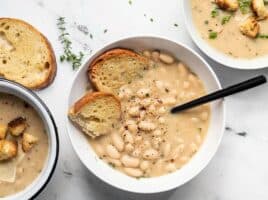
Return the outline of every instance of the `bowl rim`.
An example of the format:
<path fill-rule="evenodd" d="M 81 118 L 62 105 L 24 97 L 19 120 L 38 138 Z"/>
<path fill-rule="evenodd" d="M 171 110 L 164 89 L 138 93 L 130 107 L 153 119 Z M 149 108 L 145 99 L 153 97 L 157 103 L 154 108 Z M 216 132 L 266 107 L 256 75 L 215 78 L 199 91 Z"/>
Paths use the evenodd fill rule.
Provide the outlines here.
<path fill-rule="evenodd" d="M 253 70 L 267 68 L 268 66 L 268 54 L 250 59 L 242 58 L 234 58 L 218 50 L 209 44 L 208 43 L 208 42 L 201 38 L 199 32 L 194 24 L 194 22 L 192 19 L 192 11 L 185 8 L 190 4 L 192 3 L 188 0 L 183 0 L 181 1 L 183 13 L 184 23 L 189 34 L 194 43 L 198 48 L 200 50 L 207 56 L 211 59 L 220 64 L 226 67 L 243 70 Z"/>
<path fill-rule="evenodd" d="M 168 42 L 173 43 L 180 46 L 185 49 L 191 53 L 196 57 L 204 64 L 216 83 L 217 87 L 221 89 L 222 87 L 220 82 L 215 72 L 204 58 L 203 58 L 196 52 L 192 49 L 186 45 L 182 43 L 162 36 L 155 35 L 149 34 L 151 35 L 133 35 L 125 37 L 120 37 L 120 38 L 104 44 L 99 48 L 92 52 L 92 54 L 87 57 L 80 68 L 77 71 L 71 82 L 70 87 L 68 91 L 68 100 L 66 104 L 66 127 L 69 137 L 71 141 L 72 147 L 80 160 L 90 173 L 105 183 L 113 187 L 123 191 L 139 194 L 152 194 L 164 192 L 172 190 L 177 188 L 183 185 L 191 180 L 195 177 L 205 168 L 215 155 L 217 151 L 222 140 L 223 135 L 226 122 L 226 106 L 224 100 L 221 101 L 222 119 L 222 127 L 220 131 L 221 135 L 216 145 L 217 147 L 212 151 L 211 156 L 203 165 L 202 169 L 195 173 L 192 173 L 191 177 L 189 177 L 183 181 L 180 185 L 174 187 L 174 186 L 163 188 L 156 191 L 148 191 L 132 190 L 126 187 L 121 187 L 113 182 L 107 181 L 104 177 L 99 174 L 95 173 L 82 158 L 76 147 L 75 143 L 72 138 L 71 130 L 69 128 L 70 121 L 67 114 L 69 109 L 70 98 L 73 86 L 75 81 L 79 75 L 82 70 L 88 66 L 90 60 L 94 58 L 101 53 L 103 53 L 103 50 L 117 43 L 133 39 L 149 39 L 164 40 Z M 155 177 L 158 178 L 160 177 Z"/>
<path fill-rule="evenodd" d="M 37 100 L 47 113 L 48 116 L 51 121 L 54 131 L 55 135 L 54 134 L 52 135 L 51 133 L 51 137 L 55 137 L 55 145 L 56 143 L 55 150 L 55 157 L 53 158 L 53 162 L 52 166 L 49 170 L 47 178 L 35 193 L 32 194 L 28 197 L 27 198 L 31 199 L 35 199 L 46 187 L 50 181 L 56 169 L 59 158 L 59 151 L 60 147 L 58 129 L 55 121 L 53 116 L 51 112 L 47 106 L 40 97 L 31 90 L 20 84 L 16 82 L 9 80 L 0 77 L 0 84 L 1 82 L 5 84 L 7 83 L 7 89 L 11 86 L 16 86 L 12 88 L 12 89 L 21 94 L 27 94 L 32 97 L 32 98 Z M 34 181 L 39 180 L 37 176 L 30 185 L 28 185 L 22 190 L 18 192 L 5 197 L 1 198 L 0 199 L 18 199 L 24 196 L 24 192 Z M 31 193 L 31 191 L 28 192 Z M 49 154 L 48 157 L 49 159 Z M 18 196 L 15 195 L 20 195 Z"/>

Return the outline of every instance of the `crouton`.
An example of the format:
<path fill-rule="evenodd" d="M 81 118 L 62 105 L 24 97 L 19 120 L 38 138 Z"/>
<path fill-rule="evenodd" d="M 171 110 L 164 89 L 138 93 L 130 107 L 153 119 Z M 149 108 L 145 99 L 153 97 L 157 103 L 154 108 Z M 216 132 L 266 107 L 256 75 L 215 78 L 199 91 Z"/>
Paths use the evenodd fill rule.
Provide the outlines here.
<path fill-rule="evenodd" d="M 236 11 L 238 9 L 239 5 L 237 0 L 215 0 L 215 3 L 222 9 L 230 11 Z"/>
<path fill-rule="evenodd" d="M 242 33 L 243 34 L 247 36 L 252 38 L 256 38 L 257 34 L 258 35 L 260 28 L 260 26 L 255 18 L 255 17 L 250 16 L 252 17 L 248 17 L 245 21 L 240 24 L 240 30 Z"/>
<path fill-rule="evenodd" d="M 22 117 L 19 117 L 13 120 L 8 123 L 8 129 L 11 135 L 15 136 L 19 136 L 26 130 L 27 126 L 26 119 Z"/>
<path fill-rule="evenodd" d="M 1 124 L 0 125 L 0 139 L 5 139 L 7 132 L 7 127 L 8 129 L 7 125 Z"/>
<path fill-rule="evenodd" d="M 32 148 L 38 141 L 38 138 L 30 134 L 26 133 L 24 133 L 22 139 L 22 148 L 24 152 L 29 152 Z"/>
<path fill-rule="evenodd" d="M 15 157 L 16 156 L 18 151 L 17 144 L 16 142 L 7 140 L 0 140 L 0 161 L 3 161 L 8 160 Z"/>
<path fill-rule="evenodd" d="M 268 14 L 268 10 L 266 8 L 263 0 L 252 0 L 252 8 L 255 13 L 257 16 L 257 20 L 262 20 L 267 18 Z"/>

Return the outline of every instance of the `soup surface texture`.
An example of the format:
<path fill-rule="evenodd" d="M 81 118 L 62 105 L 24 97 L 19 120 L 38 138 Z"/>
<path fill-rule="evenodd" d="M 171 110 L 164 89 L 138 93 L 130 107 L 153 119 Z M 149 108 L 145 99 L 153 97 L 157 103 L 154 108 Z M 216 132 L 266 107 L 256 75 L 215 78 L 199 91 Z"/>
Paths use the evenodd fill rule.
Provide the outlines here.
<path fill-rule="evenodd" d="M 174 171 L 180 168 L 190 160 L 193 155 L 197 152 L 205 137 L 208 129 L 210 114 L 210 107 L 205 105 L 177 114 L 170 114 L 169 110 L 173 106 L 183 103 L 198 97 L 206 93 L 202 81 L 183 64 L 169 55 L 161 53 L 157 51 L 144 51 L 143 54 L 150 58 L 150 66 L 139 79 L 121 87 L 118 96 L 121 102 L 122 114 L 122 120 L 112 133 L 95 139 L 89 139 L 90 143 L 99 157 L 109 164 L 113 167 L 132 177 L 154 177 L 163 175 Z"/>
<path fill-rule="evenodd" d="M 251 38 L 247 36 L 242 34 L 239 27 L 248 17 L 254 15 L 251 9 L 243 10 L 243 13 L 240 8 L 235 12 L 231 12 L 225 11 L 221 9 L 217 9 L 215 2 L 210 0 L 191 0 L 192 17 L 197 29 L 200 33 L 201 37 L 217 50 L 233 57 L 238 58 L 251 59 L 260 56 L 264 56 L 268 54 L 268 19 L 258 21 L 260 28 L 259 34 L 264 36 L 262 38 L 258 36 L 255 38 Z M 268 9 L 268 6 L 265 7 Z"/>
<path fill-rule="evenodd" d="M 4 161 L 0 161 L 0 170 L 3 174 L 0 174 L 0 192 L 0 197 L 3 197 L 14 194 L 24 189 L 34 181 L 40 173 L 43 168 L 47 158 L 48 150 L 48 139 L 45 128 L 43 122 L 40 117 L 34 109 L 29 105 L 23 101 L 14 96 L 9 95 L 0 93 L 0 124 L 7 124 L 14 119 L 18 117 L 22 117 L 26 119 L 28 126 L 25 133 L 29 134 L 37 138 L 38 141 L 29 152 L 23 152 L 21 145 L 22 138 L 18 137 L 14 137 L 9 134 L 6 139 L 11 140 L 17 141 L 18 145 L 18 153 L 16 157 L 10 160 Z"/>

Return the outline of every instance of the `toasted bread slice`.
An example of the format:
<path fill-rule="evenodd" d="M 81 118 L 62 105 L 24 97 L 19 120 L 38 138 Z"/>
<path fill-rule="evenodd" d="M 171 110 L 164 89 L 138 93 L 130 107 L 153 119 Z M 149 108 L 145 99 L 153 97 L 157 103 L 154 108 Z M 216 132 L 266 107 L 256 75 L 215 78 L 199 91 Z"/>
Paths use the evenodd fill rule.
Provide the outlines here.
<path fill-rule="evenodd" d="M 18 19 L 6 18 L 0 18 L 0 75 L 7 79 L 17 82 L 31 89 L 40 89 L 45 87 L 49 85 L 53 80 L 55 76 L 56 72 L 56 65 L 55 56 L 52 48 L 50 44 L 46 38 L 37 30 L 29 24 L 23 21 Z"/>
<path fill-rule="evenodd" d="M 109 93 L 97 92 L 92 93 L 88 93 L 75 103 L 73 107 L 69 111 L 69 115 L 70 119 L 82 129 L 82 131 L 93 138 L 110 133 L 110 132 L 116 125 L 120 119 L 121 115 L 121 110 L 120 101 L 113 95 Z"/>
<path fill-rule="evenodd" d="M 146 58 L 132 51 L 124 49 L 113 49 L 106 52 L 95 59 L 89 66 L 88 75 L 95 88 L 100 91 L 112 93 L 116 95 L 118 94 L 119 88 L 123 85 L 130 83 L 134 80 L 139 78 L 143 76 L 144 71 L 149 68 L 149 60 Z"/>

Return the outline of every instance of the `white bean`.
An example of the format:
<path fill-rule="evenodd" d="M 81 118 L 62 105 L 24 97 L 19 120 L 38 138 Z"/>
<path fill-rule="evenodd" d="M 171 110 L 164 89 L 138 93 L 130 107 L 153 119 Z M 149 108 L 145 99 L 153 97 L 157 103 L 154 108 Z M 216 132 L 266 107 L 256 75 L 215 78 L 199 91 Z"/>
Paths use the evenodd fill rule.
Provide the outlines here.
<path fill-rule="evenodd" d="M 171 163 L 167 164 L 165 168 L 167 170 L 165 171 L 172 172 L 173 172 L 177 169 L 175 164 L 174 163 Z"/>
<path fill-rule="evenodd" d="M 120 158 L 120 154 L 116 148 L 112 145 L 110 145 L 110 144 L 106 146 L 106 152 L 108 156 L 114 159 L 119 159 Z"/>
<path fill-rule="evenodd" d="M 139 107 L 137 106 L 133 107 L 131 107 L 128 112 L 130 116 L 135 117 L 139 116 L 140 112 Z"/>
<path fill-rule="evenodd" d="M 165 122 L 165 118 L 164 117 L 160 117 L 158 120 L 160 124 L 164 124 Z"/>
<path fill-rule="evenodd" d="M 155 136 L 161 136 L 162 135 L 162 131 L 158 129 L 156 130 L 154 130 L 152 134 Z"/>
<path fill-rule="evenodd" d="M 155 114 L 156 109 L 155 105 L 150 105 L 148 109 L 149 112 L 153 114 Z"/>
<path fill-rule="evenodd" d="M 138 129 L 136 122 L 132 120 L 128 120 L 127 122 L 126 120 L 126 126 L 127 126 L 129 131 L 132 133 L 136 133 Z"/>
<path fill-rule="evenodd" d="M 129 143 L 133 144 L 134 143 L 134 139 L 132 135 L 129 131 L 126 130 L 123 134 L 124 141 L 127 143 Z"/>
<path fill-rule="evenodd" d="M 105 154 L 105 151 L 102 145 L 95 143 L 94 145 L 96 153 L 101 157 L 102 156 Z"/>
<path fill-rule="evenodd" d="M 159 155 L 158 151 L 155 151 L 157 150 L 150 148 L 152 149 L 148 149 L 144 151 L 143 156 L 144 159 L 153 160 L 157 159 L 158 157 L 159 159 Z"/>
<path fill-rule="evenodd" d="M 192 122 L 197 123 L 200 121 L 199 118 L 195 117 L 192 117 L 191 120 Z"/>
<path fill-rule="evenodd" d="M 139 128 L 144 131 L 151 131 L 155 129 L 156 129 L 156 125 L 154 123 L 147 121 L 141 121 L 138 125 Z"/>
<path fill-rule="evenodd" d="M 160 114 L 164 114 L 166 111 L 165 107 L 163 106 L 159 108 L 158 113 Z"/>
<path fill-rule="evenodd" d="M 142 161 L 140 164 L 140 168 L 144 171 L 148 169 L 150 166 L 150 162 L 148 161 Z"/>
<path fill-rule="evenodd" d="M 116 133 L 112 133 L 111 136 L 112 141 L 114 145 L 117 149 L 119 151 L 123 151 L 124 147 L 124 142 L 120 135 Z"/>
<path fill-rule="evenodd" d="M 158 149 L 162 140 L 160 137 L 155 137 L 154 139 L 153 137 L 152 144 L 155 149 Z"/>
<path fill-rule="evenodd" d="M 173 57 L 169 55 L 164 53 L 160 53 L 159 57 L 161 61 L 167 64 L 171 64 L 174 63 L 174 58 Z"/>
<path fill-rule="evenodd" d="M 107 158 L 107 162 L 110 163 L 115 166 L 120 167 L 122 166 L 122 162 L 121 164 L 120 160 L 109 158 Z"/>
<path fill-rule="evenodd" d="M 139 135 L 140 136 L 136 136 L 135 138 L 135 142 L 138 143 L 142 141 L 143 139 L 143 137 Z"/>
<path fill-rule="evenodd" d="M 153 51 L 152 53 L 152 57 L 154 61 L 158 61 L 159 60 L 160 52 L 158 51 Z"/>
<path fill-rule="evenodd" d="M 137 157 L 137 158 L 140 157 L 141 151 L 141 149 L 136 149 L 132 152 L 132 156 Z"/>
<path fill-rule="evenodd" d="M 124 170 L 126 173 L 127 174 L 130 176 L 135 177 L 139 177 L 143 175 L 143 173 L 140 169 L 132 168 L 124 168 Z"/>
<path fill-rule="evenodd" d="M 150 58 L 151 54 L 151 52 L 147 50 L 145 50 L 144 52 L 143 50 L 143 55 L 146 57 Z"/>
<path fill-rule="evenodd" d="M 176 99 L 173 97 L 165 97 L 167 98 L 162 98 L 162 101 L 164 105 L 171 105 L 176 103 Z"/>
<path fill-rule="evenodd" d="M 125 151 L 129 153 L 133 151 L 134 149 L 133 145 L 129 143 L 127 145 L 126 143 L 125 150 Z"/>
<path fill-rule="evenodd" d="M 132 157 L 128 155 L 123 155 L 121 158 L 121 162 L 122 162 L 124 166 L 128 167 L 132 167 L 134 168 L 139 166 L 140 162 L 141 161 L 137 158 Z"/>

